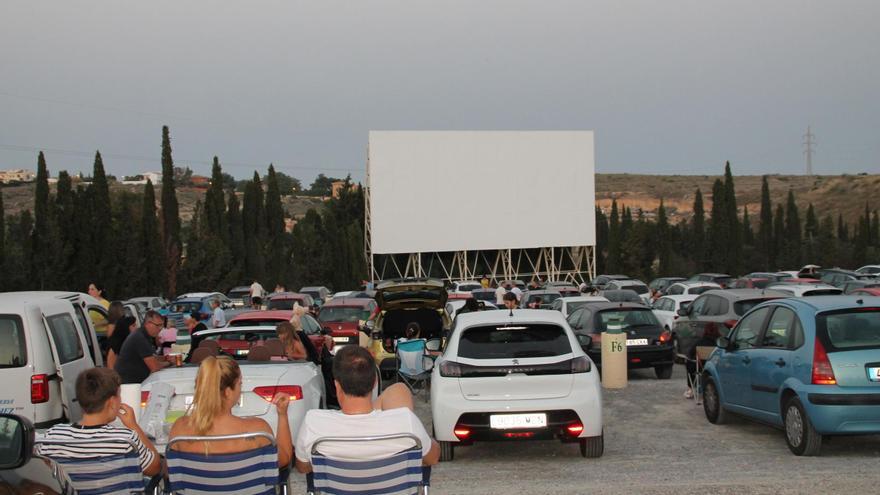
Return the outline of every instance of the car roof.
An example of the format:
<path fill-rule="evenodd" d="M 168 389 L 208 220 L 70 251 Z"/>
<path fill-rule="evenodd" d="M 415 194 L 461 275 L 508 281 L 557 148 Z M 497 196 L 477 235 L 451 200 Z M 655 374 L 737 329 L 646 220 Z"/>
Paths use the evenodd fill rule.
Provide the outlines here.
<path fill-rule="evenodd" d="M 361 308 L 369 306 L 372 300 L 368 298 L 341 297 L 332 299 L 323 305 L 322 308 L 335 307 L 361 307 Z"/>
<path fill-rule="evenodd" d="M 642 304 L 629 302 L 607 302 L 597 301 L 595 302 L 590 302 L 588 305 L 584 306 L 594 311 L 599 311 L 611 309 L 644 309 L 651 310 Z"/>
<path fill-rule="evenodd" d="M 263 332 L 270 332 L 274 333 L 276 330 L 275 326 L 263 325 L 259 326 L 248 326 L 226 327 L 214 328 L 198 331 L 193 334 L 193 336 L 206 336 L 227 333 L 239 333 L 244 331 Z"/>
<path fill-rule="evenodd" d="M 308 290 L 316 291 L 325 290 L 330 290 L 323 286 L 308 286 L 300 288 L 300 292 L 302 292 Z"/>
<path fill-rule="evenodd" d="M 837 287 L 824 283 L 820 282 L 818 283 L 776 283 L 768 285 L 767 289 L 773 289 L 774 287 L 778 287 L 786 289 L 838 289 Z"/>
<path fill-rule="evenodd" d="M 555 310 L 533 309 L 515 309 L 513 310 L 477 311 L 460 314 L 456 316 L 456 327 L 466 327 L 491 324 L 522 323 L 553 323 L 562 325 L 567 322 L 560 312 Z"/>
<path fill-rule="evenodd" d="M 535 290 L 528 290 L 524 292 L 523 296 L 539 295 L 537 296 L 543 295 L 554 294 L 561 295 L 560 291 L 553 289 L 537 289 Z"/>
<path fill-rule="evenodd" d="M 269 299 L 282 299 L 280 300 L 289 299 L 303 299 L 306 297 L 311 297 L 311 295 L 294 292 L 279 292 L 281 293 L 276 293 L 270 296 Z"/>
<path fill-rule="evenodd" d="M 880 307 L 880 296 L 848 295 L 825 295 L 821 296 L 814 296 L 803 298 L 791 298 L 779 299 L 778 301 L 793 307 L 800 307 L 813 310 L 817 312 L 831 311 L 841 309 L 855 308 Z M 857 303 L 858 300 L 862 300 L 862 304 Z"/>
<path fill-rule="evenodd" d="M 232 288 L 228 291 L 230 292 L 237 291 L 235 292 L 242 291 L 248 291 L 250 290 L 250 286 L 237 286 Z"/>
<path fill-rule="evenodd" d="M 14 292 L 0 293 L 0 303 L 4 306 L 8 305 L 15 306 L 41 300 L 50 299 L 50 300 L 71 299 L 78 297 L 85 301 L 90 305 L 100 305 L 99 301 L 85 293 L 56 291 L 22 291 Z"/>
<path fill-rule="evenodd" d="M 721 287 L 717 283 L 708 281 L 684 280 L 686 281 L 679 281 L 672 285 L 680 284 L 686 287 L 714 286 Z"/>
<path fill-rule="evenodd" d="M 604 302 L 608 299 L 601 296 L 564 296 L 557 299 L 563 301 L 567 303 L 574 302 Z"/>
<path fill-rule="evenodd" d="M 701 272 L 703 273 L 698 273 L 697 276 L 702 276 L 721 277 L 731 277 L 730 275 L 721 273 Z"/>
<path fill-rule="evenodd" d="M 635 279 L 625 279 L 621 280 L 616 280 L 610 281 L 618 285 L 648 285 L 643 282 L 639 280 Z"/>
<path fill-rule="evenodd" d="M 675 295 L 663 295 L 660 299 L 666 298 L 670 299 L 674 301 L 679 301 L 687 299 L 692 300 L 696 299 L 700 294 L 677 294 Z"/>
<path fill-rule="evenodd" d="M 752 299 L 765 297 L 770 298 L 788 297 L 789 295 L 781 292 L 777 292 L 769 289 L 745 288 L 740 288 L 738 289 L 715 289 L 704 292 L 699 296 L 708 295 L 714 295 L 722 297 L 722 298 L 735 301 L 745 299 Z"/>
<path fill-rule="evenodd" d="M 277 318 L 284 321 L 290 320 L 293 315 L 293 310 L 257 310 L 255 311 L 248 311 L 237 314 L 228 321 L 252 320 L 271 319 Z"/>

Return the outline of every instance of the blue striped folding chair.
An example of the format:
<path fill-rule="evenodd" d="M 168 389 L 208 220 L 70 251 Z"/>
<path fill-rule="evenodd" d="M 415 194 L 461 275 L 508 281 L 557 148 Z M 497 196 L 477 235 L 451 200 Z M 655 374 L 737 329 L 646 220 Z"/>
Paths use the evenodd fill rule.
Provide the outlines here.
<path fill-rule="evenodd" d="M 158 494 L 161 476 L 157 475 L 152 478 L 145 478 L 142 472 L 136 447 L 131 441 L 120 439 L 50 439 L 42 438 L 35 441 L 34 455 L 49 461 L 53 475 L 63 488 L 65 493 L 85 495 L 122 494 Z M 99 446 L 104 447 L 117 442 L 121 448 L 128 448 L 127 453 L 81 458 L 66 457 L 63 453 L 73 451 L 86 452 Z"/>
<path fill-rule="evenodd" d="M 263 431 L 243 434 L 215 436 L 184 436 L 176 437 L 170 441 L 166 449 L 169 492 L 173 494 L 190 495 L 223 493 L 240 495 L 287 494 L 287 468 L 279 475 L 277 447 L 273 436 Z M 173 449 L 174 445 L 180 442 L 197 441 L 215 441 L 264 438 L 270 441 L 269 445 L 238 453 L 220 454 L 208 454 L 181 452 Z"/>
<path fill-rule="evenodd" d="M 428 495 L 430 480 L 431 467 L 422 465 L 422 452 L 421 443 L 418 438 L 410 434 L 396 434 L 392 435 L 365 437 L 327 437 L 319 439 L 314 443 L 311 454 L 312 471 L 307 477 L 308 492 L 313 495 L 357 495 L 361 494 L 392 495 L 410 495 L 417 494 Z M 383 458 L 359 460 L 355 461 L 334 459 L 320 453 L 321 444 L 341 442 L 375 442 L 402 438 L 413 439 L 414 447 Z"/>

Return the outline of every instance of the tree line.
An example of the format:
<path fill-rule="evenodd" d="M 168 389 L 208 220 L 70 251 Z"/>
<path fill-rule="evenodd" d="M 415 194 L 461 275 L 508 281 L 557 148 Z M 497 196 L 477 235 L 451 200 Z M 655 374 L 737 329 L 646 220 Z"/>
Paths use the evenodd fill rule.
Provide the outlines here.
<path fill-rule="evenodd" d="M 287 216 L 282 203 L 282 183 L 288 195 L 290 182 L 271 165 L 263 178 L 255 171 L 252 180 L 245 181 L 242 193 L 236 194 L 239 183 L 229 181 L 218 158 L 214 157 L 210 184 L 203 201 L 197 201 L 191 223 L 182 225 L 176 191 L 181 169 L 174 166 L 169 128 L 162 128 L 162 179 L 159 202 L 152 181 L 147 181 L 141 193 L 111 190 L 100 152 L 96 152 L 91 180 L 87 185 L 76 184 L 66 170 L 59 172 L 55 194 L 50 193 L 48 167 L 42 151 L 38 156 L 34 209 L 6 216 L 0 190 L 0 266 L 5 274 L 0 280 L 0 290 L 84 290 L 92 282 L 102 285 L 111 299 L 160 294 L 171 296 L 190 291 L 224 290 L 258 280 L 267 288 L 280 284 L 292 289 L 303 285 L 358 286 L 365 275 L 364 242 L 364 199 L 361 187 L 355 187 L 348 178 L 338 197 L 328 200 L 320 212 L 311 208 L 289 233 L 286 227 Z M 329 196 L 334 179 L 321 174 L 309 190 Z"/>
<path fill-rule="evenodd" d="M 766 176 L 763 176 L 759 217 L 755 223 L 744 205 L 740 213 L 737 204 L 733 178 L 729 161 L 725 166 L 724 178 L 715 180 L 712 189 L 712 199 L 708 216 L 701 189 L 696 189 L 692 217 L 689 221 L 673 225 L 669 223 L 662 198 L 655 220 L 646 219 L 644 213 L 613 201 L 609 214 L 596 207 L 597 248 L 597 269 L 599 273 L 622 273 L 645 280 L 656 277 L 682 275 L 700 272 L 722 272 L 735 276 L 752 271 L 796 270 L 808 262 L 827 267 L 856 267 L 880 260 L 880 220 L 877 209 L 871 210 L 868 203 L 854 226 L 847 225 L 841 213 L 818 212 L 810 202 L 802 219 L 793 191 L 789 190 L 785 202 L 773 204 Z"/>

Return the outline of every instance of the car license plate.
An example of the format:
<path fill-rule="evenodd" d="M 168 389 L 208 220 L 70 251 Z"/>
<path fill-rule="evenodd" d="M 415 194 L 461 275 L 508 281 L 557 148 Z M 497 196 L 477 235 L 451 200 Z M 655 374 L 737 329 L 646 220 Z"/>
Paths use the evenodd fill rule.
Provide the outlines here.
<path fill-rule="evenodd" d="M 873 381 L 880 381 L 880 367 L 870 367 L 872 368 L 868 368 L 868 375 L 870 380 Z"/>
<path fill-rule="evenodd" d="M 627 346 L 648 345 L 648 340 L 646 339 L 627 339 L 626 344 Z"/>
<path fill-rule="evenodd" d="M 333 341 L 336 343 L 348 343 L 349 341 L 349 337 L 333 337 Z"/>
<path fill-rule="evenodd" d="M 536 413 L 532 414 L 518 414 L 490 415 L 490 426 L 494 429 L 538 428 L 542 428 L 547 426 L 547 419 L 545 413 Z"/>

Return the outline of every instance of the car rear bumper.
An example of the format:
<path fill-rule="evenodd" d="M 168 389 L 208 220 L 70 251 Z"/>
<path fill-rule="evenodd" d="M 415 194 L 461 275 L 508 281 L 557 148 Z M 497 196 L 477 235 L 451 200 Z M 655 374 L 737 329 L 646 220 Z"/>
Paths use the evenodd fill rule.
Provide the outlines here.
<path fill-rule="evenodd" d="M 627 347 L 627 359 L 628 369 L 649 368 L 657 366 L 672 365 L 674 362 L 674 351 L 672 345 L 664 346 L 657 345 L 653 346 Z M 601 367 L 601 351 L 597 350 L 591 350 L 588 354 L 591 359 L 597 366 Z"/>
<path fill-rule="evenodd" d="M 801 397 L 806 409 L 807 414 L 811 422 L 818 432 L 824 434 L 880 434 L 880 391 L 875 387 L 870 387 L 874 389 L 840 392 L 825 390 L 804 392 Z"/>

